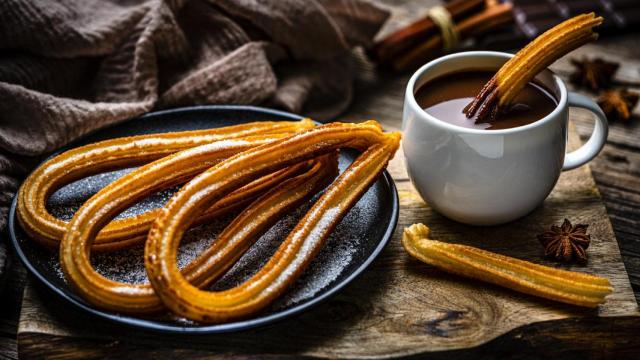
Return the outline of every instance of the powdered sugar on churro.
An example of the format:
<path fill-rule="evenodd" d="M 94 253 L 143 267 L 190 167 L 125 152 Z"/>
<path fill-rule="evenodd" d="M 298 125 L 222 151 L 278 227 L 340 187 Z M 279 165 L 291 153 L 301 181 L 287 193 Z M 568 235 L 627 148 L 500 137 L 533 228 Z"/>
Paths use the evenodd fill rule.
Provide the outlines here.
<path fill-rule="evenodd" d="M 378 217 L 377 190 L 374 185 L 350 211 L 326 241 L 322 248 L 296 282 L 272 306 L 270 311 L 285 309 L 305 302 L 326 290 L 356 269 L 361 262 L 354 260 L 368 250 L 361 245 L 368 244 L 367 234 Z M 252 276 L 264 265 L 318 197 L 312 200 L 283 218 L 263 235 L 220 280 L 210 287 L 211 290 L 222 290 L 238 285 Z M 84 200 L 112 181 L 132 170 L 128 169 L 93 176 L 72 183 L 57 191 L 49 200 L 48 207 L 53 215 L 62 219 L 69 220 Z M 128 283 L 148 283 L 143 260 L 144 249 L 142 245 L 134 248 L 109 253 L 92 255 L 92 262 L 98 272 L 107 278 Z M 179 267 L 183 267 L 204 251 L 231 220 L 231 216 L 192 229 L 187 232 L 181 244 L 178 259 Z M 178 189 L 172 188 L 155 194 L 124 211 L 118 218 L 129 217 L 162 206 Z M 62 279 L 63 276 L 56 253 L 52 253 L 48 264 Z M 341 157 L 340 166 L 342 172 L 349 162 Z"/>

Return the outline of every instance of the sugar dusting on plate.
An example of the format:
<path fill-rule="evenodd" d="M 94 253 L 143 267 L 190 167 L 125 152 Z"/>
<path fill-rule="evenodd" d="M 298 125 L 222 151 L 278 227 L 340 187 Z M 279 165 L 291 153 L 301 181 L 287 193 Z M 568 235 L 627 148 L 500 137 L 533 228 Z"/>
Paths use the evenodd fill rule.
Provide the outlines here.
<path fill-rule="evenodd" d="M 311 299 L 338 279 L 353 262 L 354 257 L 361 250 L 361 245 L 366 239 L 367 231 L 378 216 L 370 205 L 375 203 L 377 196 L 375 187 L 368 191 L 358 203 L 351 210 L 326 241 L 323 247 L 298 279 L 285 294 L 274 303 L 269 311 L 286 309 Z M 225 275 L 210 287 L 211 290 L 228 289 L 242 283 L 253 275 L 264 265 L 318 196 L 284 217 L 258 240 Z M 70 184 L 55 192 L 49 201 L 48 208 L 54 216 L 68 221 L 84 200 L 112 181 L 133 170 L 127 169 L 96 175 Z M 144 247 L 141 245 L 133 248 L 109 253 L 92 255 L 92 262 L 97 271 L 107 278 L 128 283 L 148 283 L 143 261 Z M 185 235 L 179 250 L 178 263 L 181 268 L 194 259 L 215 241 L 216 237 L 232 219 L 231 215 L 191 229 Z M 136 204 L 122 213 L 116 218 L 126 218 L 161 206 L 179 189 L 176 187 L 159 192 Z M 56 254 L 52 254 L 49 261 L 51 269 L 64 279 Z M 340 165 L 341 171 L 348 165 L 348 161 L 341 157 Z"/>

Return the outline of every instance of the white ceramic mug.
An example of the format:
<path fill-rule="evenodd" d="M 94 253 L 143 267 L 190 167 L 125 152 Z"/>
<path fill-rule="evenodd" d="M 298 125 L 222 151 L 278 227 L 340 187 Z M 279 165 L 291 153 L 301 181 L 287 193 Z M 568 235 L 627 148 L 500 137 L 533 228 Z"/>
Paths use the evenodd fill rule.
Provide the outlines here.
<path fill-rule="evenodd" d="M 420 194 L 429 205 L 442 214 L 459 222 L 476 225 L 493 225 L 508 222 L 526 215 L 539 205 L 550 193 L 558 179 L 561 171 L 570 170 L 585 164 L 597 155 L 604 145 L 608 132 L 607 120 L 599 106 L 583 95 L 568 92 L 562 80 L 547 69 L 535 78 L 556 97 L 558 105 L 550 114 L 532 124 L 501 130 L 479 130 L 460 127 L 440 120 L 426 113 L 418 104 L 414 95 L 419 87 L 430 80 L 448 73 L 477 69 L 496 70 L 513 55 L 499 52 L 474 51 L 452 54 L 432 61 L 420 68 L 411 78 L 406 89 L 403 119 L 403 146 L 409 176 Z M 586 108 L 596 115 L 595 128 L 590 138 L 582 147 L 565 155 L 568 123 L 568 107 Z"/>

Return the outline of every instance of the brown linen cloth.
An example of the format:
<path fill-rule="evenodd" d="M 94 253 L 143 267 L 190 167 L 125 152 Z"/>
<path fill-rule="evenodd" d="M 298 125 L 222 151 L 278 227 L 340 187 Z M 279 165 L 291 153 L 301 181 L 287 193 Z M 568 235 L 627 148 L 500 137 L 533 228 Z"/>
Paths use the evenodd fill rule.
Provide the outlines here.
<path fill-rule="evenodd" d="M 356 0 L 146 0 L 0 0 L 0 230 L 5 227 L 7 208 L 18 184 L 37 158 L 94 129 L 142 114 L 153 109 L 198 104 L 264 104 L 327 119 L 335 116 L 345 109 L 351 98 L 351 73 L 348 50 L 357 45 L 368 45 L 388 16 L 387 12 L 365 2 Z"/>

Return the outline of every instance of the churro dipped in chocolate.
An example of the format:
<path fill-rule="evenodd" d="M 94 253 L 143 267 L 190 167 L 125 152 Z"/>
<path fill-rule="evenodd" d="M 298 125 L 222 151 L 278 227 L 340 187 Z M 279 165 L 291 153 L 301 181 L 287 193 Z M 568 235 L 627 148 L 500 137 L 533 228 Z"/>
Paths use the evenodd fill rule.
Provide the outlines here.
<path fill-rule="evenodd" d="M 594 27 L 599 25 L 603 22 L 603 17 L 596 17 L 594 13 L 590 13 L 574 17 L 558 25 L 539 36 L 522 49 L 503 65 L 493 77 L 481 90 L 474 100 L 465 108 L 464 112 L 469 119 L 475 117 L 476 122 L 493 122 L 500 113 L 508 110 L 515 97 L 528 82 L 532 81 L 535 76 L 558 59 L 573 50 L 587 43 L 597 39 L 597 34 L 592 31 Z"/>

